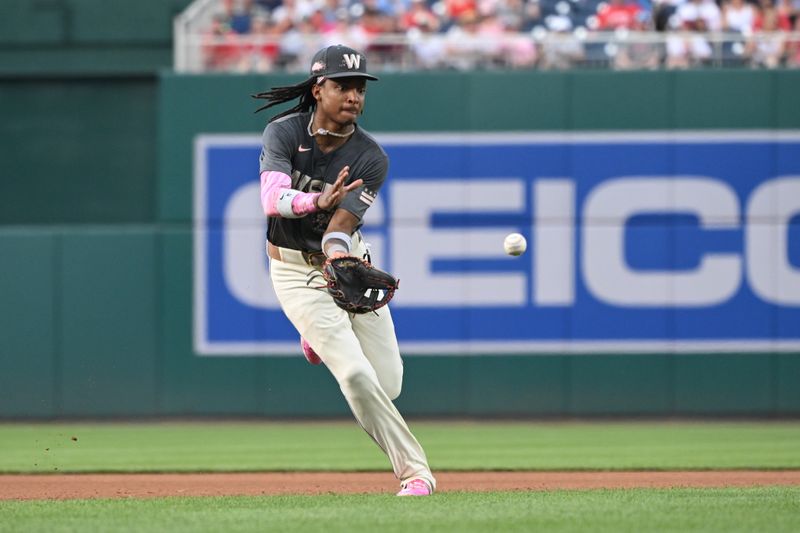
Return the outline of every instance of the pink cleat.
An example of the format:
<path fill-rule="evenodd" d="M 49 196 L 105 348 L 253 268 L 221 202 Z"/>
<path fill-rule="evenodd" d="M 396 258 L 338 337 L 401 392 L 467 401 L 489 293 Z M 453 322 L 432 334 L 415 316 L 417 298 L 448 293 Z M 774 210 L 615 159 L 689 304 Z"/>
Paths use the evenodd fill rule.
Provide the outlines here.
<path fill-rule="evenodd" d="M 305 339 L 301 337 L 301 347 L 304 355 L 308 362 L 313 365 L 318 365 L 322 362 L 320 358 L 310 345 Z"/>
<path fill-rule="evenodd" d="M 403 485 L 401 490 L 397 493 L 397 496 L 428 496 L 432 494 L 431 486 L 424 480 L 418 478 L 410 480 Z"/>

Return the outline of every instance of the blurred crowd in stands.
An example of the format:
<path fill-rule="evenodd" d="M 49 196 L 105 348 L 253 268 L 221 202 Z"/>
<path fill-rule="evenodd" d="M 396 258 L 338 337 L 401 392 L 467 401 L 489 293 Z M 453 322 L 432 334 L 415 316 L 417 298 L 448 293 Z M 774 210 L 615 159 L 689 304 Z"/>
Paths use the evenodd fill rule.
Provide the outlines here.
<path fill-rule="evenodd" d="M 432 69 L 559 69 L 575 67 L 628 68 L 685 68 L 701 66 L 744 66 L 756 68 L 800 67 L 800 0 L 698 0 L 220 0 L 218 10 L 203 34 L 204 69 L 213 71 L 264 72 L 276 70 L 305 71 L 315 50 L 338 42 L 366 52 L 374 70 Z"/>

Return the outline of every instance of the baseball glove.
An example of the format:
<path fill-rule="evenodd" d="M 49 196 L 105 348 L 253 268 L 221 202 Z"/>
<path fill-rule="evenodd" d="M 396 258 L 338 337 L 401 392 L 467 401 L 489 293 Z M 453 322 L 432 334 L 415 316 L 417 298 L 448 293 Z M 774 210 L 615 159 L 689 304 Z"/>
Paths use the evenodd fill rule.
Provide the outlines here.
<path fill-rule="evenodd" d="M 330 258 L 323 264 L 322 273 L 327 283 L 326 289 L 339 307 L 350 313 L 361 314 L 375 311 L 385 305 L 390 301 L 399 285 L 399 281 L 390 274 L 375 267 L 370 263 L 360 258 L 349 256 Z"/>

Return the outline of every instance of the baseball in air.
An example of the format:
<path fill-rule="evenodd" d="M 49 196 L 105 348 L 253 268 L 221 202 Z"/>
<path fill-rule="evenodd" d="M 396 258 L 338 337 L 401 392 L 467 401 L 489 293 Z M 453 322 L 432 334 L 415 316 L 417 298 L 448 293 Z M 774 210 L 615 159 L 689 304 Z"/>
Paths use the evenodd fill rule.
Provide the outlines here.
<path fill-rule="evenodd" d="M 518 256 L 526 252 L 527 244 L 525 237 L 519 233 L 511 233 L 504 239 L 504 249 L 506 253 L 512 256 Z"/>

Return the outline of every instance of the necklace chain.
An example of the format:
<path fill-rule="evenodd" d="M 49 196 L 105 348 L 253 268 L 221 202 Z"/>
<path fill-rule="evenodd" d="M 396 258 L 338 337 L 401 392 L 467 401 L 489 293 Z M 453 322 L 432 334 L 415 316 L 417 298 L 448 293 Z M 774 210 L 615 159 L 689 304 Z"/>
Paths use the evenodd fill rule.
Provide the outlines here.
<path fill-rule="evenodd" d="M 341 138 L 346 138 L 353 134 L 355 130 L 355 125 L 353 125 L 350 131 L 346 133 L 338 133 L 327 130 L 323 128 L 318 128 L 317 131 L 312 133 L 312 129 L 311 129 L 314 117 L 313 112 L 310 119 L 307 128 L 308 135 L 312 137 L 316 135 L 328 135 Z"/>

